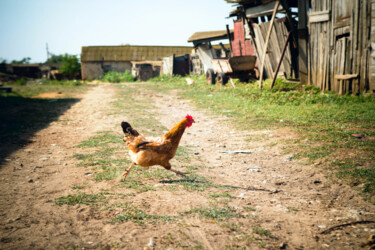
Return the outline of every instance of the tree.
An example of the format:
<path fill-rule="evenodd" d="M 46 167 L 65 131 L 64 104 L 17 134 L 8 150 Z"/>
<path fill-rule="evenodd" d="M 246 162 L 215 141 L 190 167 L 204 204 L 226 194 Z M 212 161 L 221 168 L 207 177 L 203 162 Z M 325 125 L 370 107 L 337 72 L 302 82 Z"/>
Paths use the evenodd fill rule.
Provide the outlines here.
<path fill-rule="evenodd" d="M 64 77 L 71 78 L 76 78 L 78 77 L 80 73 L 81 67 L 78 57 L 74 55 L 64 54 L 65 55 L 61 55 L 61 61 L 62 65 L 59 69 L 64 76 Z"/>
<path fill-rule="evenodd" d="M 45 63 L 62 63 L 63 61 L 64 54 L 60 55 L 56 55 L 51 53 L 51 56 L 49 57 Z"/>
<path fill-rule="evenodd" d="M 29 64 L 31 59 L 30 57 L 26 57 L 22 59 L 18 61 L 19 60 L 13 60 L 12 59 L 11 64 Z"/>

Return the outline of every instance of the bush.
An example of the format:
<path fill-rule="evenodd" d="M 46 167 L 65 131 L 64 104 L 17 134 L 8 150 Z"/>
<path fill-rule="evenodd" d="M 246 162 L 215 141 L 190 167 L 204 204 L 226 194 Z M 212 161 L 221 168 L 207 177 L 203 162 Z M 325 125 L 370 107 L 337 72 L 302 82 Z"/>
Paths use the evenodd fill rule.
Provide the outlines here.
<path fill-rule="evenodd" d="M 101 79 L 103 81 L 112 83 L 127 82 L 131 82 L 135 81 L 134 76 L 129 72 L 131 71 L 127 70 L 123 73 L 122 73 L 114 71 L 110 71 L 105 74 Z"/>
<path fill-rule="evenodd" d="M 16 81 L 14 84 L 14 85 L 19 86 L 25 86 L 27 83 L 27 79 L 23 77 L 17 80 Z"/>
<path fill-rule="evenodd" d="M 62 65 L 59 69 L 60 71 L 64 76 L 65 77 L 69 79 L 77 78 L 80 74 L 81 68 L 79 60 L 77 57 L 78 56 L 66 54 L 62 56 Z"/>

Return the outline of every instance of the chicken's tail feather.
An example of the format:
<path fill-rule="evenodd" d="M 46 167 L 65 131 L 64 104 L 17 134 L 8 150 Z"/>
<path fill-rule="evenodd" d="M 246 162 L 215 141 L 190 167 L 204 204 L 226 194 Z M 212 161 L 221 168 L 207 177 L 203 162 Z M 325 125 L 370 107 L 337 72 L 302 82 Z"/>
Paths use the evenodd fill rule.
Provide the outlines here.
<path fill-rule="evenodd" d="M 141 147 L 150 143 L 151 142 L 144 142 L 140 143 L 135 147 L 140 148 L 141 148 Z"/>
<path fill-rule="evenodd" d="M 139 134 L 136 130 L 131 127 L 131 125 L 127 122 L 122 122 L 121 125 L 122 128 L 124 133 L 127 134 L 129 133 L 136 137 L 136 136 L 140 135 Z"/>

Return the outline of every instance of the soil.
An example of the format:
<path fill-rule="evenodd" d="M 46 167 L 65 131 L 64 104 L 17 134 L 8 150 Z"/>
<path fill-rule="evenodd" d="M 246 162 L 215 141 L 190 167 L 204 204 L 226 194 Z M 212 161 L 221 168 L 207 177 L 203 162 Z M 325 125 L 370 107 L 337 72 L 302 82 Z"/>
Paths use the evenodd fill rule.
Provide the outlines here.
<path fill-rule="evenodd" d="M 130 192 L 113 180 L 98 182 L 92 179 L 87 168 L 77 167 L 79 160 L 72 157 L 78 150 L 75 146 L 94 135 L 99 131 L 114 131 L 121 135 L 120 122 L 141 114 L 129 113 L 126 117 L 108 112 L 118 89 L 110 85 L 95 86 L 60 117 L 65 123 L 54 121 L 47 127 L 34 134 L 30 143 L 7 157 L 0 170 L 0 233 L 0 249 L 36 249 L 69 248 L 108 249 L 112 248 L 137 249 L 195 248 L 214 249 L 237 248 L 245 245 L 247 249 L 269 248 L 284 249 L 357 249 L 363 247 L 369 237 L 375 234 L 375 206 L 367 202 L 355 191 L 343 184 L 336 184 L 324 176 L 318 166 L 305 165 L 293 158 L 293 154 L 283 154 L 283 140 L 299 137 L 289 129 L 237 131 L 231 123 L 231 117 L 213 114 L 209 111 L 197 108 L 190 101 L 179 98 L 176 91 L 166 94 L 155 94 L 143 93 L 142 98 L 151 98 L 157 106 L 151 112 L 164 127 L 171 127 L 187 114 L 191 114 L 197 122 L 184 133 L 180 145 L 193 148 L 192 160 L 207 167 L 198 170 L 199 175 L 207 177 L 215 184 L 231 187 L 229 191 L 234 198 L 227 202 L 240 212 L 242 218 L 231 218 L 228 222 L 238 225 L 240 229 L 226 229 L 222 222 L 194 217 L 179 217 L 179 222 L 140 225 L 131 221 L 112 224 L 106 222 L 113 215 L 111 211 L 99 211 L 90 205 L 57 206 L 54 201 L 59 197 L 72 194 L 72 186 L 84 183 L 88 187 L 85 192 L 96 193 L 103 190 L 109 190 L 126 194 Z M 162 187 L 170 185 L 160 180 L 152 180 L 156 191 L 139 193 L 123 198 L 136 204 L 147 204 L 148 211 L 153 214 L 178 216 L 179 212 L 202 206 L 207 206 L 207 196 L 213 191 L 195 192 L 183 189 L 171 192 Z M 262 238 L 260 233 L 254 234 L 254 226 L 272 231 L 272 236 Z M 175 169 L 183 169 L 184 164 L 173 159 L 172 164 Z M 334 226 L 359 221 L 366 222 L 342 226 L 323 232 Z M 243 241 L 244 232 L 254 236 L 248 242 Z M 262 140 L 247 140 L 252 136 L 266 138 Z M 129 158 L 125 146 L 122 157 Z M 243 207 L 253 207 L 252 211 L 245 211 Z M 134 84 L 128 87 L 136 88 Z"/>

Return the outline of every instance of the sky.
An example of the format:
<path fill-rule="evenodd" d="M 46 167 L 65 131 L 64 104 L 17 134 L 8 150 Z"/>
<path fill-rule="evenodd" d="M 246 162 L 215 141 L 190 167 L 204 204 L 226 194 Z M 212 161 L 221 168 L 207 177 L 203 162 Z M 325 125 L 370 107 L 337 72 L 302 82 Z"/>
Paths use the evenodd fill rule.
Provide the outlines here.
<path fill-rule="evenodd" d="M 230 13 L 235 7 L 223 0 L 114 0 L 0 0 L 0 61 L 5 60 L 9 61 L 30 57 L 32 62 L 44 62 L 47 60 L 46 43 L 50 52 L 57 55 L 66 53 L 79 56 L 82 46 L 107 45 L 148 45 L 181 46 L 193 46 L 186 41 L 194 32 L 203 31 L 226 30 L 226 23 L 233 29 L 233 19 L 228 17 Z"/>

